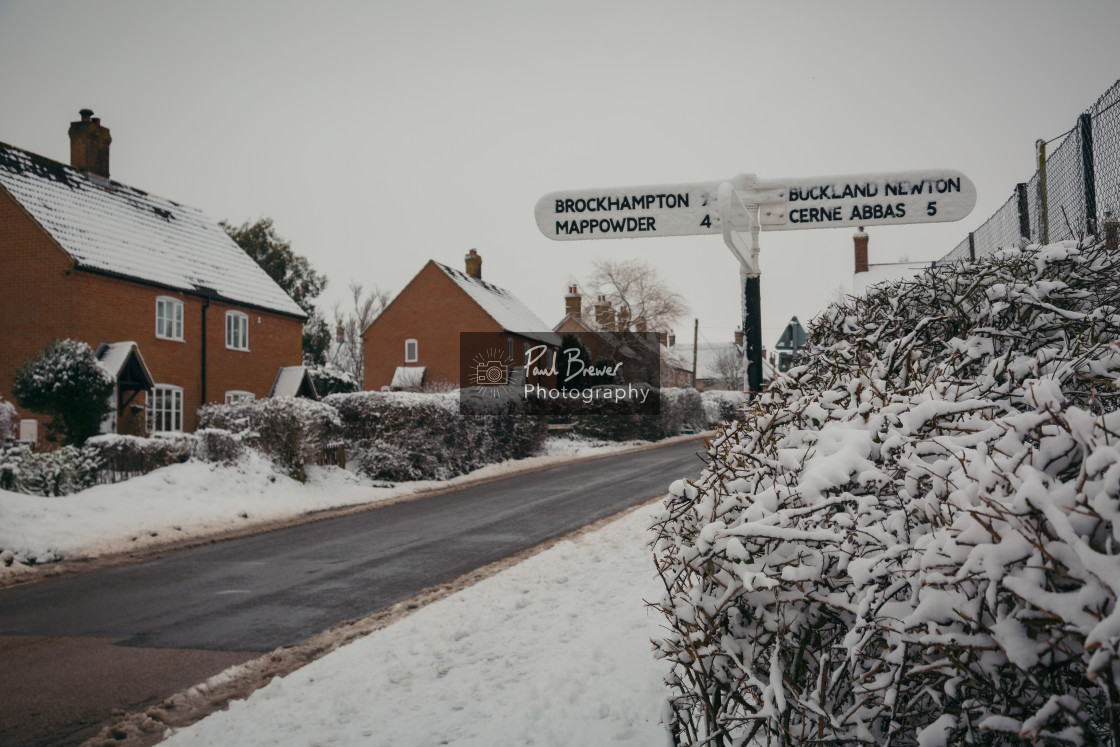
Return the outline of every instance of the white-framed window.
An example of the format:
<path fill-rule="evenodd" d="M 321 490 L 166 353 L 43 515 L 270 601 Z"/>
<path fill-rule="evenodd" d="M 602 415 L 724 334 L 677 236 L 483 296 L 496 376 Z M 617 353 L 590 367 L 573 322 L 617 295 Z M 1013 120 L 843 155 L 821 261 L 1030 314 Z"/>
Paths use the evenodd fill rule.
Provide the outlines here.
<path fill-rule="evenodd" d="M 256 398 L 253 392 L 241 390 L 230 390 L 225 393 L 225 404 L 235 404 L 241 402 L 252 401 Z"/>
<path fill-rule="evenodd" d="M 177 386 L 169 385 L 155 385 L 148 394 L 148 425 L 149 433 L 174 432 L 179 432 L 183 430 L 183 389 Z"/>
<path fill-rule="evenodd" d="M 418 362 L 418 340 L 414 339 L 407 339 L 405 342 L 405 363 Z"/>
<path fill-rule="evenodd" d="M 184 339 L 183 332 L 183 304 L 181 300 L 173 297 L 159 296 L 156 300 L 156 334 L 157 338 L 181 341 Z"/>
<path fill-rule="evenodd" d="M 248 315 L 242 312 L 236 311 L 227 311 L 226 316 L 226 347 L 230 349 L 247 351 L 249 349 L 248 336 Z"/>

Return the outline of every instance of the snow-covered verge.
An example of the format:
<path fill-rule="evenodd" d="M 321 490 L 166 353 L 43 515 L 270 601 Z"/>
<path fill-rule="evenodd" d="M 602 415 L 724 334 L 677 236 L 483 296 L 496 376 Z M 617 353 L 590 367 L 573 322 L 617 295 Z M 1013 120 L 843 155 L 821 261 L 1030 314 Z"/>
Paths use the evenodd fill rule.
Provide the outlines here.
<path fill-rule="evenodd" d="M 265 745 L 288 744 L 383 745 L 656 745 L 668 743 L 663 725 L 665 666 L 651 657 L 650 639 L 659 633 L 658 618 L 642 601 L 659 593 L 650 571 L 650 506 L 637 509 L 598 530 L 567 540 L 519 564 L 328 655 L 190 727 L 177 731 L 166 745 Z"/>
<path fill-rule="evenodd" d="M 406 498 L 434 489 L 488 479 L 518 471 L 544 467 L 583 457 L 640 447 L 642 442 L 611 444 L 583 439 L 550 438 L 542 455 L 488 466 L 451 480 L 414 482 L 391 485 L 376 483 L 337 467 L 308 467 L 306 484 L 292 479 L 257 452 L 248 449 L 234 465 L 197 461 L 175 464 L 116 484 L 98 485 L 67 496 L 43 497 L 0 490 L 0 584 L 24 577 L 54 561 L 93 558 L 183 542 L 219 534 L 234 533 L 315 512 Z"/>
<path fill-rule="evenodd" d="M 744 422 L 732 425 L 712 442 L 710 465 L 695 484 L 678 481 L 658 521 L 657 563 L 666 590 L 658 603 L 671 630 L 657 644 L 672 666 L 678 730 L 684 743 L 853 744 L 929 745 L 1120 744 L 1120 609 L 1120 408 L 1120 255 L 1070 243 L 1005 250 L 974 264 L 935 268 L 913 281 L 892 284 L 830 309 L 814 322 L 805 365 L 776 380 Z"/>

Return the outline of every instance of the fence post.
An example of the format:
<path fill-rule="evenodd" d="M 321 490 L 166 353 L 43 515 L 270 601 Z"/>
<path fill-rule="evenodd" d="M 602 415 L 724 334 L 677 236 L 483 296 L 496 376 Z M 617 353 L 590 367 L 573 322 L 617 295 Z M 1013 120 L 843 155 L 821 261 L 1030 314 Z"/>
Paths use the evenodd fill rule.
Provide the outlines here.
<path fill-rule="evenodd" d="M 975 261 L 976 257 L 974 236 L 974 232 L 970 232 L 968 236 L 970 261 Z"/>
<path fill-rule="evenodd" d="M 1018 183 L 1016 189 L 1018 196 L 1018 207 L 1020 230 L 1021 237 L 1025 237 L 1029 242 L 1031 238 L 1031 231 L 1029 213 L 1029 203 L 1026 183 Z"/>
<path fill-rule="evenodd" d="M 1097 213 L 1095 179 L 1095 165 L 1093 147 L 1092 116 L 1087 112 L 1080 115 L 1079 120 L 1081 143 L 1081 153 L 1083 169 L 1086 218 L 1086 229 L 1088 234 L 1096 235 L 1097 231 Z"/>
<path fill-rule="evenodd" d="M 1040 177 L 1038 198 L 1040 207 L 1040 242 L 1043 246 L 1049 243 L 1048 201 L 1047 188 L 1046 163 L 1046 142 L 1040 138 L 1036 143 L 1036 147 L 1038 163 L 1038 172 Z"/>

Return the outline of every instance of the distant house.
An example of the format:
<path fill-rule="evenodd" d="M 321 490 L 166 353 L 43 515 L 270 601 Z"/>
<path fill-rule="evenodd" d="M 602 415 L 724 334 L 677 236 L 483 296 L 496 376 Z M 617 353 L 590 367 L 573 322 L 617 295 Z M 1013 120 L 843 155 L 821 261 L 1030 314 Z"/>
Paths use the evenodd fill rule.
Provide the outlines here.
<path fill-rule="evenodd" d="M 70 338 L 88 343 L 117 381 L 114 414 L 103 428 L 125 433 L 190 431 L 196 427 L 196 411 L 202 404 L 268 396 L 281 368 L 301 364 L 301 334 L 305 313 L 215 222 L 195 209 L 109 179 L 110 133 L 89 110 L 81 110 L 81 120 L 70 124 L 71 165 L 63 164 L 0 142 L 0 337 L 0 396 L 10 401 L 14 372 L 53 338 Z M 36 413 L 21 412 L 21 418 L 36 419 Z"/>
<path fill-rule="evenodd" d="M 560 339 L 535 314 L 509 291 L 482 280 L 482 257 L 473 249 L 465 256 L 465 272 L 430 260 L 366 329 L 364 336 L 364 385 L 366 389 L 411 391 L 443 387 L 454 388 L 471 385 L 469 368 L 475 356 L 472 351 L 460 351 L 460 333 L 474 333 L 488 342 L 477 351 L 480 356 L 492 355 L 512 370 L 523 367 L 530 351 L 541 346 L 555 348 Z M 486 364 L 488 360 L 480 359 L 477 363 Z"/>
<path fill-rule="evenodd" d="M 868 250 L 869 238 L 861 226 L 858 232 L 853 235 L 854 253 L 853 295 L 864 296 L 870 287 L 879 283 L 912 279 L 936 263 L 930 261 L 914 262 L 880 263 L 874 264 L 870 263 Z"/>
<path fill-rule="evenodd" d="M 553 328 L 558 335 L 577 334 L 593 359 L 613 359 L 617 357 L 625 362 L 627 355 L 639 357 L 638 351 L 627 352 L 626 346 L 628 341 L 613 331 L 617 326 L 616 312 L 608 300 L 600 296 L 593 307 L 593 319 L 586 318 L 583 309 L 583 297 L 576 284 L 571 284 L 565 297 L 565 315 Z M 659 342 L 656 353 L 659 359 L 660 377 L 659 385 L 669 387 L 692 386 L 692 372 L 690 363 L 677 353 L 674 348 L 675 340 L 672 332 L 658 332 Z"/>
<path fill-rule="evenodd" d="M 744 376 L 744 342 L 742 329 L 735 329 L 733 341 L 719 342 L 698 342 L 694 347 L 687 344 L 676 349 L 681 356 L 691 360 L 695 350 L 696 364 L 696 388 L 701 391 L 714 390 L 743 390 L 745 385 Z M 768 358 L 764 348 L 762 359 L 762 379 L 764 386 L 773 379 L 775 371 L 775 360 L 772 352 Z"/>

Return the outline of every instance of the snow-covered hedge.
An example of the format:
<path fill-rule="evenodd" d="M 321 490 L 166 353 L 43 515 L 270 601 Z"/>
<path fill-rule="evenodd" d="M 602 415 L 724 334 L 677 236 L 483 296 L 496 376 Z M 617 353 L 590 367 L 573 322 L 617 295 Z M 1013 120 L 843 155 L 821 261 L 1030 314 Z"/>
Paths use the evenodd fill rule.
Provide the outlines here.
<path fill-rule="evenodd" d="M 83 447 L 94 455 L 101 466 L 98 475 L 98 482 L 113 483 L 144 474 L 168 465 L 187 461 L 194 455 L 197 447 L 197 438 L 189 434 L 177 434 L 171 437 L 147 438 L 126 435 L 104 434 L 89 439 Z"/>
<path fill-rule="evenodd" d="M 0 450 L 0 489 L 32 495 L 49 496 L 67 495 L 99 483 L 103 463 L 94 449 L 87 447 L 64 446 L 52 451 L 34 454 L 25 444 Z"/>
<path fill-rule="evenodd" d="M 547 421 L 527 406 L 511 403 L 487 407 L 470 404 L 460 405 L 458 393 L 363 392 L 333 395 L 324 401 L 337 410 L 348 452 L 360 471 L 372 478 L 393 481 L 448 478 L 471 471 L 487 464 L 530 456 L 540 449 L 547 435 Z"/>
<path fill-rule="evenodd" d="M 694 432 L 704 428 L 707 420 L 702 403 L 701 393 L 691 387 L 683 388 L 660 388 L 660 408 L 657 439 L 675 436 L 687 431 Z"/>
<path fill-rule="evenodd" d="M 706 427 L 712 427 L 728 423 L 737 418 L 737 410 L 747 402 L 747 394 L 741 391 L 713 390 L 708 390 L 700 393 Z"/>
<path fill-rule="evenodd" d="M 661 388 L 650 392 L 649 396 L 660 397 L 657 409 L 648 406 L 650 401 L 642 404 L 637 397 L 620 401 L 608 398 L 573 398 L 551 404 L 551 418 L 572 423 L 573 434 L 583 437 L 611 441 L 649 440 L 654 441 L 681 434 L 685 429 L 699 430 L 704 427 L 706 420 L 699 393 L 693 388 Z M 606 385 L 590 389 L 616 389 L 616 385 Z"/>
<path fill-rule="evenodd" d="M 230 432 L 244 445 L 262 452 L 290 476 L 301 481 L 306 480 L 305 467 L 320 461 L 327 450 L 337 447 L 341 442 L 341 422 L 335 408 L 321 402 L 300 398 L 271 398 L 218 405 L 209 405 L 199 410 L 199 427 L 203 429 L 218 429 Z M 226 451 L 235 447 L 227 445 Z"/>
<path fill-rule="evenodd" d="M 776 380 L 743 422 L 730 424 L 709 446 L 710 464 L 695 483 L 677 482 L 657 522 L 656 561 L 666 592 L 658 602 L 670 629 L 657 648 L 673 665 L 670 681 L 680 741 L 690 744 L 885 744 L 898 745 L 1120 744 L 1120 609 L 1120 410 L 1116 408 L 1120 373 L 1120 255 L 1066 244 L 1001 251 L 975 264 L 939 267 L 912 281 L 884 287 L 825 312 L 811 326 L 807 364 Z"/>

